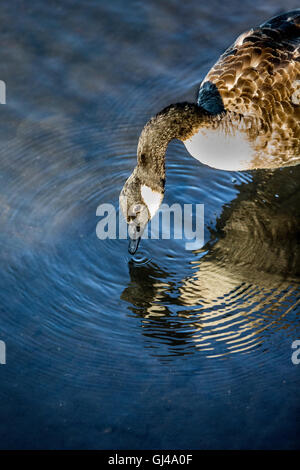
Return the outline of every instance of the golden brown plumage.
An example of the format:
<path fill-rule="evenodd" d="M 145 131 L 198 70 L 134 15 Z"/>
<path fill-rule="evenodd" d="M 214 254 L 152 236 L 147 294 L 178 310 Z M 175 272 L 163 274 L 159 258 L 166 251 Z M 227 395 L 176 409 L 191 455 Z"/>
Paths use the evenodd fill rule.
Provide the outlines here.
<path fill-rule="evenodd" d="M 246 122 L 248 127 L 247 133 L 256 151 L 256 162 L 253 162 L 253 167 L 265 167 L 284 166 L 299 163 L 300 155 L 300 8 L 268 21 L 258 28 L 249 31 L 240 35 L 232 46 L 223 54 L 215 65 L 209 72 L 202 83 L 199 96 L 205 83 L 210 82 L 216 86 L 222 99 L 228 117 L 236 128 L 240 118 Z"/>

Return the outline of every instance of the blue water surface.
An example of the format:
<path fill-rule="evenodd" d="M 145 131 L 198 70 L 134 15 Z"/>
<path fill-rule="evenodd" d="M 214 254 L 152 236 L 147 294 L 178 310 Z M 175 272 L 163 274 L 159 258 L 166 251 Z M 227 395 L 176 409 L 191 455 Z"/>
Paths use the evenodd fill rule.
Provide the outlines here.
<path fill-rule="evenodd" d="M 282 11 L 298 7 L 295 0 L 182 2 L 178 0 L 134 0 L 38 1 L 13 0 L 1 3 L 1 70 L 0 79 L 6 83 L 6 104 L 0 106 L 0 339 L 6 343 L 6 364 L 0 365 L 0 448 L 5 449 L 299 449 L 299 401 L 300 367 L 292 363 L 292 343 L 300 338 L 299 315 L 299 169 L 235 173 L 214 170 L 191 158 L 181 142 L 173 141 L 167 150 L 167 178 L 165 203 L 205 204 L 205 246 L 193 251 L 186 250 L 185 240 L 142 240 L 138 258 L 129 257 L 126 240 L 98 240 L 96 208 L 103 203 L 117 204 L 120 190 L 135 165 L 137 140 L 144 124 L 154 114 L 170 103 L 186 100 L 195 101 L 198 85 L 222 52 L 241 33 Z"/>

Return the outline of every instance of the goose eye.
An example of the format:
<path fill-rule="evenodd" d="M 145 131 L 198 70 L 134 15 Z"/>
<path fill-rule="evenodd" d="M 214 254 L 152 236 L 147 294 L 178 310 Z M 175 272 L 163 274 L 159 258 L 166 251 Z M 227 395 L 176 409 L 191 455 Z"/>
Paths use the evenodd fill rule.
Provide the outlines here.
<path fill-rule="evenodd" d="M 140 213 L 143 207 L 141 204 L 136 204 L 135 206 L 134 204 L 133 210 L 135 214 L 139 213 L 139 211 Z"/>
<path fill-rule="evenodd" d="M 129 222 L 129 223 L 135 220 L 136 218 L 140 213 L 143 209 L 144 206 L 141 204 L 134 204 L 134 205 L 130 207 L 127 218 Z"/>

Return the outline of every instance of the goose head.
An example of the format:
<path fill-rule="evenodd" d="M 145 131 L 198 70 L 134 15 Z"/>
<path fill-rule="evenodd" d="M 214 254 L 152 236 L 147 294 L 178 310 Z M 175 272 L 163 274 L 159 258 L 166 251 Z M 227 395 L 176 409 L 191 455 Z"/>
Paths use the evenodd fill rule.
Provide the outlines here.
<path fill-rule="evenodd" d="M 128 229 L 130 240 L 128 249 L 130 254 L 134 254 L 138 247 L 141 238 L 148 223 L 158 210 L 162 202 L 164 195 L 164 180 L 158 176 L 145 173 L 138 165 L 125 183 L 119 197 L 120 208 L 128 225 Z"/>

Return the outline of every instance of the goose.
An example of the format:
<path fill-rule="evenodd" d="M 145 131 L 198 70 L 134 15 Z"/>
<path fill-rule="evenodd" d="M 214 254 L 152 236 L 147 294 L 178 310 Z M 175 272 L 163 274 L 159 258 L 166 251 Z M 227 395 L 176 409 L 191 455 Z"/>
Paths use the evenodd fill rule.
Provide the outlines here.
<path fill-rule="evenodd" d="M 199 161 L 216 169 L 231 171 L 238 171 L 258 169 L 272 169 L 299 164 L 300 158 L 300 8 L 272 18 L 261 25 L 240 35 L 232 45 L 220 57 L 201 83 L 196 103 L 182 102 L 167 106 L 147 122 L 140 135 L 137 148 L 137 165 L 124 185 L 119 198 L 120 207 L 129 227 L 129 253 L 134 254 L 138 247 L 140 239 L 149 220 L 155 215 L 163 200 L 166 177 L 165 172 L 165 154 L 169 142 L 174 139 L 181 140 L 190 154 Z"/>

